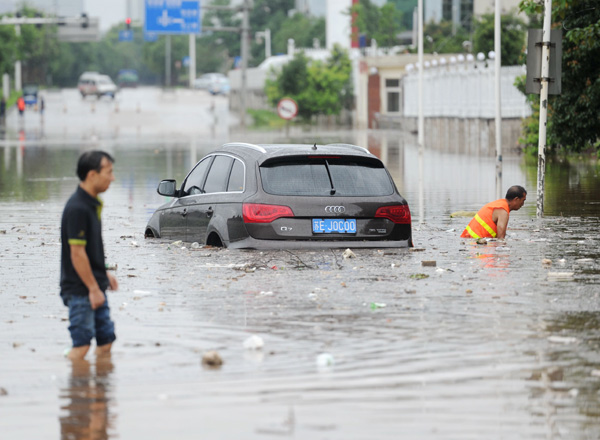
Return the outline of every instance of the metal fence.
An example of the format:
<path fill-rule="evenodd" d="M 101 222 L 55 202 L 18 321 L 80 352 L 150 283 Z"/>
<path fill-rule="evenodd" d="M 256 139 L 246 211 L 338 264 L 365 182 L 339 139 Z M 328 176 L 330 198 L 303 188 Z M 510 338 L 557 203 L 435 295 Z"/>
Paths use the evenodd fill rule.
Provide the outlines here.
<path fill-rule="evenodd" d="M 495 103 L 494 92 L 495 70 L 493 65 L 487 66 L 483 63 L 472 62 L 463 64 L 441 65 L 424 69 L 423 104 L 425 117 L 495 118 Z M 524 118 L 532 113 L 524 95 L 514 85 L 516 77 L 526 74 L 525 66 L 508 66 L 501 68 L 501 112 L 502 118 Z M 403 108 L 405 117 L 418 117 L 418 69 L 413 69 L 403 79 Z"/>

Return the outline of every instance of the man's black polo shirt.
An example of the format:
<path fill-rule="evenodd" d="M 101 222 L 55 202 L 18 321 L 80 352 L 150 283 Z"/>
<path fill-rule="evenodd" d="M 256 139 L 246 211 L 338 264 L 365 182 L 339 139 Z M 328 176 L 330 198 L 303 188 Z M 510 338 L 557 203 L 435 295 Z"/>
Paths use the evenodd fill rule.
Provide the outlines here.
<path fill-rule="evenodd" d="M 103 292 L 110 286 L 106 272 L 101 227 L 101 218 L 102 202 L 98 199 L 94 198 L 79 186 L 77 190 L 69 199 L 64 209 L 61 224 L 61 238 L 62 244 L 60 288 L 63 299 L 71 295 L 78 295 L 83 296 L 88 295 L 89 291 L 76 272 L 72 263 L 70 249 L 70 244 L 84 245 L 94 276 Z"/>

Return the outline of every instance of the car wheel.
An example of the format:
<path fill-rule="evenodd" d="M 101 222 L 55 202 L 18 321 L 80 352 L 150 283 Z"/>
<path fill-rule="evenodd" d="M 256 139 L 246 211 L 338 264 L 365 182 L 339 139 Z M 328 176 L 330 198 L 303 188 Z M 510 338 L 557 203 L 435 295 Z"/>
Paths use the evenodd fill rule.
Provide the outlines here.
<path fill-rule="evenodd" d="M 207 238 L 207 240 L 206 244 L 209 246 L 220 247 L 224 247 L 222 240 L 216 232 L 212 232 Z"/>

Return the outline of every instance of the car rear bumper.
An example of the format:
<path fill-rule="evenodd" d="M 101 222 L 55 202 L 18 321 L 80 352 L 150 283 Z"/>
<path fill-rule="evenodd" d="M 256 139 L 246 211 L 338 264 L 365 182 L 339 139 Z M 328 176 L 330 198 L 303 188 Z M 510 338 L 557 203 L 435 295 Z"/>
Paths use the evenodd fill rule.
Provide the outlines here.
<path fill-rule="evenodd" d="M 228 243 L 227 246 L 230 249 L 256 249 L 260 250 L 279 249 L 329 249 L 352 248 L 404 248 L 413 247 L 412 238 L 405 240 L 394 241 L 390 240 L 299 240 L 261 240 L 249 237 L 242 240 Z"/>

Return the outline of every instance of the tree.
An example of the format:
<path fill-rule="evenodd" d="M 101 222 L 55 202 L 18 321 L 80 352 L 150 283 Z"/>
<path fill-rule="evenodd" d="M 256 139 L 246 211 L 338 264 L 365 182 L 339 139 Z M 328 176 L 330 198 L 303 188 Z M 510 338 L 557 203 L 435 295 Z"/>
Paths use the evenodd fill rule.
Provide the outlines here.
<path fill-rule="evenodd" d="M 424 52 L 429 53 L 460 53 L 465 51 L 464 42 L 471 40 L 468 32 L 462 27 L 455 27 L 451 21 L 442 21 L 438 23 L 431 22 L 424 26 Z"/>
<path fill-rule="evenodd" d="M 501 15 L 501 61 L 502 65 L 509 66 L 522 64 L 521 57 L 526 43 L 525 36 L 526 25 L 521 19 L 514 15 Z M 490 51 L 494 51 L 494 32 L 495 22 L 493 14 L 485 14 L 475 21 L 475 30 L 473 38 L 473 48 L 474 52 L 482 52 L 486 54 Z"/>
<path fill-rule="evenodd" d="M 553 28 L 563 27 L 562 94 L 549 96 L 548 113 L 548 145 L 552 147 L 561 146 L 572 151 L 579 151 L 593 146 L 600 152 L 599 134 L 600 130 L 600 65 L 600 13 L 597 0 L 554 0 L 552 14 Z M 531 13 L 542 13 L 542 6 L 532 0 L 521 0 L 521 10 Z M 526 128 L 526 137 L 531 135 Z M 534 131 L 532 126 L 529 131 Z"/>
<path fill-rule="evenodd" d="M 284 66 L 275 80 L 266 80 L 266 91 L 269 101 L 275 106 L 282 97 L 290 97 L 298 103 L 300 117 L 307 122 L 314 115 L 338 115 L 345 105 L 348 109 L 351 101 L 351 64 L 347 52 L 336 46 L 333 51 L 332 55 L 326 62 L 316 61 L 310 61 L 303 53 L 299 53 L 288 63 Z"/>
<path fill-rule="evenodd" d="M 402 21 L 402 12 L 398 11 L 393 3 L 386 3 L 380 8 L 369 0 L 360 0 L 360 2 L 352 6 L 349 11 L 350 15 L 354 16 L 355 24 L 361 34 L 366 34 L 367 38 L 376 40 L 379 46 L 389 47 L 397 44 L 397 36 L 404 28 Z"/>

